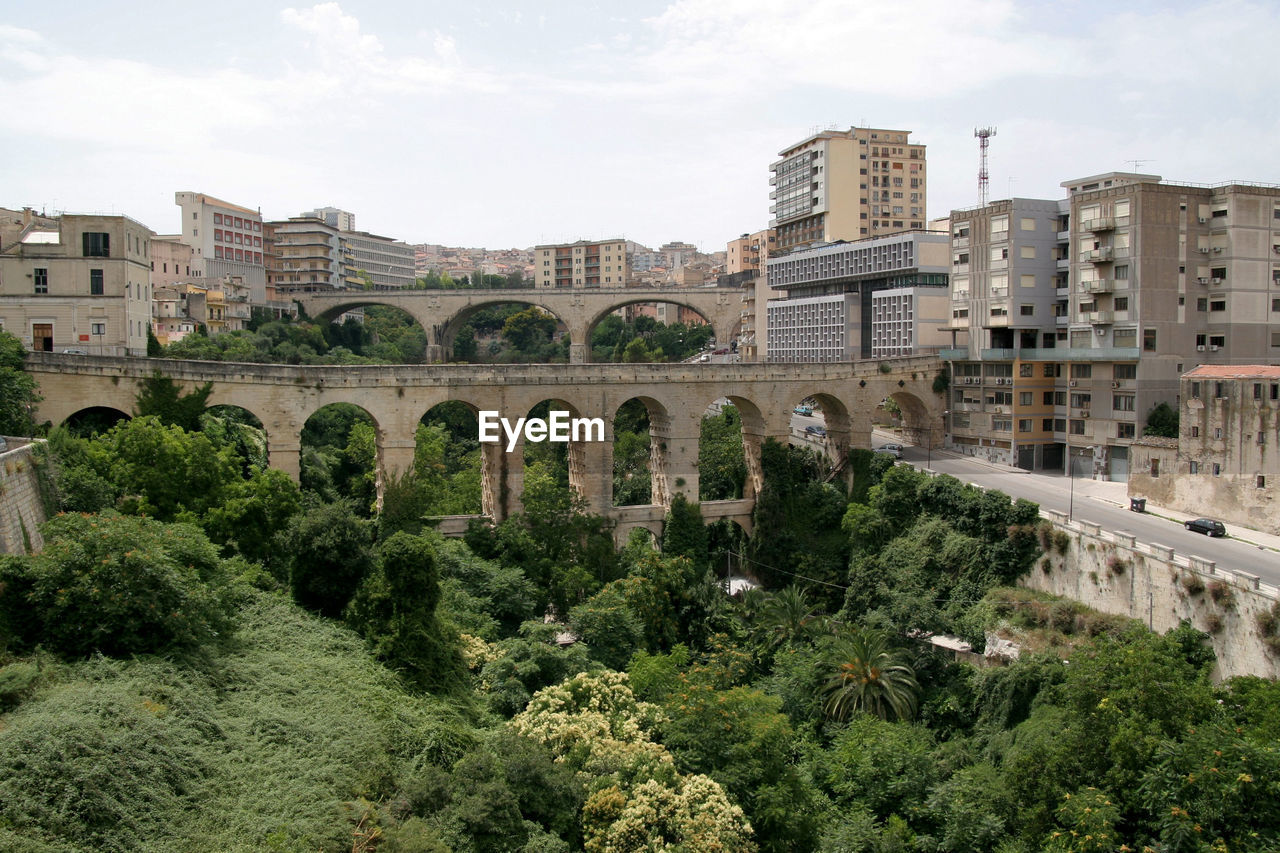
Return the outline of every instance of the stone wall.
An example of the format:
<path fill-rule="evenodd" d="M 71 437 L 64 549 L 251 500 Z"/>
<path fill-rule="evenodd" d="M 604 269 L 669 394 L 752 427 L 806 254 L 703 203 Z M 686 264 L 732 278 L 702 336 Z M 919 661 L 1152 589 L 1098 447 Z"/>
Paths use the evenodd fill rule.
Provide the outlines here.
<path fill-rule="evenodd" d="M 1025 587 L 1074 599 L 1105 613 L 1131 616 L 1163 634 L 1187 618 L 1198 629 L 1210 633 L 1218 662 L 1214 675 L 1217 680 L 1245 674 L 1272 678 L 1280 677 L 1280 656 L 1269 650 L 1257 627 L 1257 616 L 1272 609 L 1280 598 L 1280 591 L 1249 573 L 1218 568 L 1213 561 L 1175 553 L 1173 549 L 1155 544 L 1137 543 L 1132 535 L 1104 532 L 1097 524 L 1067 520 L 1065 514 L 1045 510 L 1042 515 L 1052 522 L 1056 531 L 1066 534 L 1068 545 L 1064 554 L 1054 547 L 1020 582 Z"/>
<path fill-rule="evenodd" d="M 22 554 L 38 552 L 43 546 L 43 539 L 38 527 L 46 518 L 40 491 L 37 468 L 32 455 L 34 445 L 27 443 L 18 445 L 26 439 L 8 439 L 9 450 L 0 455 L 0 554 Z"/>

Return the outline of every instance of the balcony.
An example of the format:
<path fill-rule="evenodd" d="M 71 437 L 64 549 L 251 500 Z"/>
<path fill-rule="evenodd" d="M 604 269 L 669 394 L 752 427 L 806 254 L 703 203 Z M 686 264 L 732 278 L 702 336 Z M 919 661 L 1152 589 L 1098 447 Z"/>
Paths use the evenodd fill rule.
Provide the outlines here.
<path fill-rule="evenodd" d="M 990 348 L 980 350 L 980 359 L 984 361 L 1006 361 L 1015 359 L 1015 350 L 1012 348 Z"/>
<path fill-rule="evenodd" d="M 1062 362 L 1074 362 L 1138 361 L 1140 354 L 1139 347 L 1077 347 L 1052 350 L 1055 354 L 1051 360 Z"/>
<path fill-rule="evenodd" d="M 1114 313 L 1111 311 L 1095 311 L 1090 313 L 1089 322 L 1094 325 L 1106 325 L 1114 322 Z"/>
<path fill-rule="evenodd" d="M 938 351 L 939 358 L 943 360 L 965 360 L 969 358 L 969 352 L 968 348 L 945 348 Z"/>
<path fill-rule="evenodd" d="M 1111 293 L 1115 288 L 1115 281 L 1110 279 L 1097 279 L 1078 282 L 1078 291 L 1082 293 Z"/>
<path fill-rule="evenodd" d="M 1080 261 L 1084 262 L 1103 263 L 1110 262 L 1113 257 L 1113 250 L 1109 246 L 1082 252 L 1079 257 Z"/>
<path fill-rule="evenodd" d="M 1115 221 L 1114 217 L 1098 217 L 1091 219 L 1083 220 L 1081 224 L 1082 229 L 1086 231 L 1096 232 L 1109 231 L 1115 229 Z"/>
<path fill-rule="evenodd" d="M 970 239 L 968 235 L 961 237 L 957 236 L 953 236 L 951 244 L 953 248 L 967 248 L 970 244 Z"/>
<path fill-rule="evenodd" d="M 990 242 L 994 243 L 1008 240 L 1009 234 L 1008 230 L 1004 230 L 1000 231 L 993 231 L 990 235 Z"/>

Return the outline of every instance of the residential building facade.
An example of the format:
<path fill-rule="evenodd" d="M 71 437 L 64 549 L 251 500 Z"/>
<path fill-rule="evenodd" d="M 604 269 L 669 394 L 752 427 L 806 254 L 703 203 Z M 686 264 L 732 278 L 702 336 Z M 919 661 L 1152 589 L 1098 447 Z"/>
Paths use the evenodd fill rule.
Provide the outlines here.
<path fill-rule="evenodd" d="M 910 131 L 853 127 L 846 131 L 823 130 L 779 152 L 780 159 L 771 164 L 771 227 L 775 229 L 778 249 L 786 249 L 805 244 L 867 238 L 910 229 L 925 229 L 927 187 L 926 146 L 909 142 Z"/>
<path fill-rule="evenodd" d="M 950 308 L 950 299 L 946 288 L 934 286 L 930 287 L 900 287 L 872 292 L 871 358 L 900 357 L 937 352 L 946 345 L 949 338 L 945 329 Z"/>
<path fill-rule="evenodd" d="M 175 194 L 175 201 L 181 209 L 181 231 L 177 238 L 192 248 L 191 264 L 194 276 L 219 280 L 232 276 L 244 281 L 249 288 L 251 303 L 265 306 L 267 281 L 263 242 L 263 219 L 258 211 L 196 192 L 182 191 Z"/>
<path fill-rule="evenodd" d="M 277 298 L 286 297 L 291 293 L 342 289 L 345 277 L 340 232 L 320 219 L 308 217 L 294 217 L 287 220 L 268 223 L 269 238 L 268 255 L 271 265 L 267 271 L 268 282 Z"/>
<path fill-rule="evenodd" d="M 627 253 L 624 239 L 602 241 L 580 241 L 569 244 L 538 245 L 534 248 L 535 285 L 540 288 L 620 288 L 625 286 L 629 278 Z"/>
<path fill-rule="evenodd" d="M 997 202 L 977 211 L 953 211 L 953 324 L 958 346 L 950 351 L 956 395 L 965 381 L 980 381 L 982 406 L 953 398 L 950 437 L 953 448 L 1025 468 L 1059 468 L 1083 475 L 1124 481 L 1130 472 L 1130 448 L 1143 431 L 1146 415 L 1157 403 L 1177 404 L 1179 375 L 1199 363 L 1264 362 L 1280 358 L 1280 187 L 1234 184 L 1211 186 L 1168 183 L 1153 175 L 1114 172 L 1063 183 L 1069 197 L 1060 201 L 1054 255 L 1057 277 L 1050 297 L 1037 238 L 1018 242 L 1024 220 L 1048 220 L 1050 202 Z M 1051 395 L 1031 393 L 1032 406 L 1014 410 L 1010 419 L 986 405 L 1002 406 L 1003 395 L 988 393 L 988 379 L 1013 379 L 1013 400 L 1024 400 L 1023 379 L 1042 380 L 1047 370 L 1055 380 Z M 1003 261 L 1032 260 L 1034 268 L 1010 270 L 1005 284 L 1002 269 L 981 270 L 978 266 Z M 1042 306 L 1052 299 L 1053 326 L 1043 321 Z M 1008 214 L 1008 229 L 995 223 Z"/>
<path fill-rule="evenodd" d="M 728 243 L 726 249 L 726 264 L 725 273 L 731 275 L 747 271 L 761 271 L 777 241 L 774 229 L 766 229 L 752 234 L 744 234 Z"/>
<path fill-rule="evenodd" d="M 146 355 L 147 331 L 151 321 L 150 244 L 155 232 L 126 216 L 64 214 L 54 218 L 56 229 L 43 225 L 26 229 L 20 238 L 0 252 L 0 328 L 20 338 L 28 349 L 42 351 L 74 351 L 100 355 Z"/>
<path fill-rule="evenodd" d="M 873 356 L 873 295 L 879 291 L 908 288 L 934 288 L 939 295 L 947 293 L 949 261 L 949 234 L 918 231 L 794 251 L 767 260 L 767 282 L 772 293 L 785 292 L 785 298 L 769 299 L 766 310 L 766 360 L 781 362 L 849 361 Z"/>
<path fill-rule="evenodd" d="M 1177 441 L 1140 439 L 1133 446 L 1133 467 L 1129 479 L 1129 494 L 1162 506 L 1197 515 L 1205 515 L 1280 535 L 1280 514 L 1276 510 L 1276 490 L 1280 479 L 1280 366 L 1259 364 L 1253 365 L 1202 365 L 1182 375 L 1180 383 L 1179 435 Z"/>

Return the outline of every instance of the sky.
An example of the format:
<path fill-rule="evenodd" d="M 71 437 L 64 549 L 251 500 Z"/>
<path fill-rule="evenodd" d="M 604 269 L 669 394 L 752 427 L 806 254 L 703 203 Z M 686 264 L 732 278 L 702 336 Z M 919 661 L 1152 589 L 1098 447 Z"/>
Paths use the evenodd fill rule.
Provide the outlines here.
<path fill-rule="evenodd" d="M 194 189 L 283 219 L 325 205 L 353 211 L 357 228 L 412 242 L 496 248 L 622 237 L 654 247 L 676 239 L 716 252 L 737 235 L 768 227 L 769 165 L 782 149 L 821 129 L 867 126 L 907 130 L 929 150 L 928 216 L 978 203 L 976 126 L 997 127 L 990 149 L 990 197 L 1059 198 L 1064 180 L 1115 170 L 1151 172 L 1171 181 L 1280 183 L 1280 3 L 1237 0 L 1126 2 L 975 0 L 805 0 L 628 0 L 624 2 L 477 0 L 460 3 L 343 0 L 309 5 L 258 0 L 17 3 L 0 0 L 0 207 L 124 213 L 165 234 L 179 227 L 174 192 Z"/>

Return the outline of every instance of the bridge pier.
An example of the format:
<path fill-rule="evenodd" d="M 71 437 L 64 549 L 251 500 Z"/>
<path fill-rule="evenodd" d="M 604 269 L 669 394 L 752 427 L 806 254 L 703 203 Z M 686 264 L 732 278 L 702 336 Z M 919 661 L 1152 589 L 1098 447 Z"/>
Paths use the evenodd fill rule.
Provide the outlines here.
<path fill-rule="evenodd" d="M 570 484 L 585 502 L 587 513 L 605 516 L 612 508 L 612 489 L 613 479 L 611 442 L 574 442 L 569 445 L 568 459 Z"/>
<path fill-rule="evenodd" d="M 428 344 L 425 349 L 425 360 L 429 364 L 443 363 L 447 361 L 446 354 L 446 348 L 440 344 Z"/>
<path fill-rule="evenodd" d="M 520 453 L 507 453 L 501 443 L 483 443 L 481 447 L 481 469 L 482 513 L 497 523 L 523 511 L 521 496 L 523 488 L 523 444 Z"/>
<path fill-rule="evenodd" d="M 569 363 L 574 364 L 581 364 L 590 363 L 590 346 L 586 343 L 575 343 L 571 342 L 569 349 Z"/>
<path fill-rule="evenodd" d="M 268 466 L 279 470 L 289 475 L 295 483 L 300 483 L 300 459 L 301 451 L 300 442 L 290 445 L 269 441 L 268 446 Z"/>

